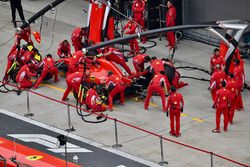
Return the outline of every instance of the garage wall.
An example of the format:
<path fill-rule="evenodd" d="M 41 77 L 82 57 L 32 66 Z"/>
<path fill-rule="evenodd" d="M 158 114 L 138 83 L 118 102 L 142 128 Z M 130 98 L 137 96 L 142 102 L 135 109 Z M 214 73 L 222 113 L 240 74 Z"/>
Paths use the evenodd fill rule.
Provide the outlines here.
<path fill-rule="evenodd" d="M 195 24 L 221 20 L 230 20 L 234 19 L 249 20 L 250 22 L 250 0 L 183 0 L 183 24 Z M 208 42 L 210 44 L 215 46 L 219 44 L 219 39 L 215 36 L 209 32 L 204 30 L 191 30 L 189 31 L 185 31 L 184 33 L 186 37 L 192 38 L 196 40 L 200 40 L 204 42 Z"/>
<path fill-rule="evenodd" d="M 220 20 L 233 19 L 237 19 L 250 20 L 250 0 L 183 0 L 184 6 L 183 19 L 183 23 L 186 24 L 199 23 L 213 21 Z"/>

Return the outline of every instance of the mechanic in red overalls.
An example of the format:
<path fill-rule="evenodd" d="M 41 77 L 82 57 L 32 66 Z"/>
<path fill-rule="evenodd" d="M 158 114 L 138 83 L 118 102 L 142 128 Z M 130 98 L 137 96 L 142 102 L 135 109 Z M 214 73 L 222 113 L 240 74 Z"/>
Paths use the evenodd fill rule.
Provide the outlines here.
<path fill-rule="evenodd" d="M 216 93 L 216 97 L 214 103 L 214 105 L 216 109 L 216 128 L 213 130 L 211 131 L 214 133 L 220 133 L 220 119 L 222 113 L 224 117 L 224 131 L 227 131 L 228 123 L 228 119 L 229 110 L 231 106 L 231 101 L 232 93 L 226 87 L 226 82 L 223 80 L 221 84 L 222 86 Z"/>
<path fill-rule="evenodd" d="M 70 92 L 73 90 L 74 93 L 78 94 L 80 85 L 82 81 L 83 75 L 85 75 L 81 72 L 77 72 L 79 71 L 72 73 L 67 75 L 66 80 L 67 85 L 67 89 L 66 89 L 62 98 L 62 102 L 63 101 L 67 100 L 67 98 Z"/>
<path fill-rule="evenodd" d="M 166 14 L 166 27 L 171 27 L 176 25 L 176 15 L 177 15 L 175 7 L 174 8 L 172 0 L 168 0 L 167 4 L 168 10 Z M 175 34 L 172 30 L 172 32 L 167 32 L 168 46 L 170 51 L 171 50 L 175 48 Z"/>
<path fill-rule="evenodd" d="M 16 28 L 15 39 L 15 43 L 12 48 L 8 55 L 12 54 L 12 52 L 14 52 L 17 48 L 19 52 L 20 50 L 21 40 L 25 40 L 28 43 L 32 45 L 33 45 L 33 42 L 31 38 L 31 29 L 29 26 L 23 29 L 19 28 Z"/>
<path fill-rule="evenodd" d="M 73 30 L 71 37 L 73 47 L 74 45 L 75 51 L 75 52 L 80 50 L 84 47 L 83 46 L 87 39 L 87 32 L 83 29 L 85 28 L 81 28 L 79 27 L 75 29 L 74 28 L 74 32 Z"/>
<path fill-rule="evenodd" d="M 155 74 L 159 73 L 161 71 L 165 71 L 164 66 L 165 63 L 167 63 L 163 60 L 157 59 L 157 58 L 153 60 L 151 60 L 150 64 L 151 68 L 150 66 L 150 71 L 154 73 Z"/>
<path fill-rule="evenodd" d="M 69 73 L 73 73 L 77 71 L 83 71 L 84 69 L 84 63 L 86 60 L 86 67 L 89 67 L 89 65 L 94 63 L 94 60 L 91 59 L 86 57 L 82 52 L 80 49 L 79 51 L 75 52 L 72 57 L 71 57 L 67 59 L 62 59 L 59 61 L 64 61 L 64 62 L 68 67 L 68 71 L 67 69 L 66 75 L 71 74 Z"/>
<path fill-rule="evenodd" d="M 67 58 L 72 56 L 71 53 L 71 48 L 69 42 L 66 40 L 64 40 L 64 41 L 60 43 L 58 48 L 57 53 L 60 58 Z"/>
<path fill-rule="evenodd" d="M 106 106 L 102 105 L 102 102 L 100 97 L 96 91 L 95 85 L 92 85 L 90 89 L 87 91 L 86 96 L 85 103 L 87 107 L 88 110 L 91 109 L 93 113 L 94 112 L 102 112 L 106 110 L 107 109 Z"/>
<path fill-rule="evenodd" d="M 188 85 L 189 84 L 182 81 L 180 81 L 180 77 L 181 77 L 180 73 L 176 70 L 175 71 L 174 78 L 172 80 L 172 85 L 177 89 L 179 89 L 183 87 Z"/>
<path fill-rule="evenodd" d="M 67 65 L 68 69 L 66 73 L 66 75 L 73 73 L 79 70 L 79 63 L 80 59 L 84 56 L 81 50 L 80 50 L 76 52 L 75 52 L 72 57 L 65 59 L 60 59 L 63 60 L 66 65 Z"/>
<path fill-rule="evenodd" d="M 170 131 L 169 133 L 174 136 L 179 137 L 181 135 L 180 130 L 180 118 L 181 114 L 183 111 L 184 106 L 184 102 L 182 94 L 176 92 L 176 88 L 173 86 L 171 86 L 171 90 L 170 95 L 168 98 L 167 106 L 166 109 L 167 115 L 168 117 L 168 112 L 170 112 Z M 175 122 L 176 126 L 174 124 Z"/>
<path fill-rule="evenodd" d="M 44 67 L 43 68 L 42 72 L 39 78 L 34 86 L 34 89 L 37 89 L 39 85 L 47 75 L 47 74 L 51 73 L 54 77 L 54 81 L 57 82 L 58 80 L 58 70 L 55 66 L 54 63 L 54 59 L 53 59 L 51 54 L 48 54 L 45 59 L 44 59 L 40 65 L 40 67 Z"/>
<path fill-rule="evenodd" d="M 142 26 L 143 30 L 145 26 L 144 20 L 144 16 L 145 4 L 144 0 L 134 0 L 133 3 L 132 8 L 133 16 L 133 20 L 141 26 Z"/>
<path fill-rule="evenodd" d="M 33 64 L 34 65 L 38 65 L 37 59 L 36 61 L 35 59 L 35 55 L 38 54 L 38 50 L 35 48 L 34 48 L 30 51 L 28 50 L 21 52 L 23 54 L 20 54 L 18 60 L 20 64 L 20 65 L 24 65 L 28 63 L 27 62 L 31 61 Z"/>
<path fill-rule="evenodd" d="M 145 1 L 143 0 L 135 0 L 133 1 L 132 10 L 133 14 L 132 17 L 133 15 L 133 20 L 141 26 L 141 28 L 140 29 L 144 31 L 145 25 L 144 13 L 145 9 Z M 142 39 L 144 44 L 146 42 L 146 38 L 143 37 Z"/>
<path fill-rule="evenodd" d="M 151 59 L 150 58 L 147 54 L 139 54 L 134 57 L 132 59 L 133 64 L 137 75 L 142 75 L 140 74 L 144 72 L 144 64 L 150 62 Z"/>
<path fill-rule="evenodd" d="M 124 57 L 120 51 L 115 48 L 107 46 L 106 46 L 104 51 L 104 55 L 107 60 L 114 62 L 118 64 L 124 68 L 129 75 L 133 74 L 132 73 L 130 69 L 126 63 L 126 61 Z"/>
<path fill-rule="evenodd" d="M 150 99 L 153 93 L 157 93 L 161 98 L 162 100 L 162 104 L 163 112 L 165 112 L 167 110 L 166 105 L 166 97 L 164 97 L 168 94 L 170 86 L 169 82 L 166 76 L 164 71 L 160 71 L 162 72 L 155 74 L 153 78 L 150 82 L 148 88 L 148 93 L 145 100 L 144 105 L 144 109 L 147 110 L 148 108 Z"/>
<path fill-rule="evenodd" d="M 235 67 L 234 69 L 234 73 L 235 79 L 237 83 L 237 89 L 238 93 L 236 106 L 236 110 L 244 110 L 244 107 L 242 98 L 241 91 L 244 87 L 244 76 L 245 78 L 243 69 L 240 65 L 240 61 L 239 59 L 235 59 L 234 62 Z"/>
<path fill-rule="evenodd" d="M 217 64 L 216 69 L 213 73 L 210 80 L 210 85 L 208 89 L 211 90 L 211 93 L 213 101 L 215 101 L 215 100 L 217 89 L 218 91 L 221 87 L 221 82 L 226 79 L 226 75 L 224 71 L 222 70 L 221 69 L 220 65 L 218 65 Z"/>
<path fill-rule="evenodd" d="M 230 73 L 227 78 L 227 84 L 226 88 L 231 91 L 231 103 L 232 101 L 229 113 L 229 121 L 232 125 L 234 116 L 235 109 L 237 105 L 237 101 L 238 91 L 237 86 L 238 86 L 233 74 L 231 73 Z"/>
<path fill-rule="evenodd" d="M 136 24 L 131 21 L 127 21 L 129 22 L 124 26 L 123 31 L 128 30 L 124 33 L 127 34 L 135 34 L 137 29 L 138 28 Z M 130 45 L 130 49 L 131 49 L 130 55 L 134 55 L 139 54 L 140 51 L 139 46 L 137 40 L 138 39 L 133 39 L 129 41 Z"/>
<path fill-rule="evenodd" d="M 18 73 L 16 77 L 16 81 L 18 84 L 18 88 L 21 89 L 31 88 L 33 85 L 32 81 L 29 79 L 32 77 L 34 77 L 38 75 L 34 73 L 33 74 L 30 70 L 30 68 L 32 64 L 29 60 L 29 62 L 23 66 L 21 68 Z"/>
<path fill-rule="evenodd" d="M 8 61 L 7 64 L 5 71 L 4 78 L 3 76 L 3 81 L 6 81 L 4 82 L 8 81 L 9 77 L 8 73 L 10 69 L 11 68 L 13 63 L 17 60 L 19 55 L 16 54 L 18 54 L 18 50 L 16 49 L 15 51 L 8 55 L 7 60 Z"/>
<path fill-rule="evenodd" d="M 225 65 L 225 61 L 224 61 L 223 57 L 220 56 L 220 50 L 217 48 L 215 48 L 214 51 L 214 53 L 210 60 L 210 67 L 211 75 L 215 69 L 217 65 L 219 65 L 221 70 L 223 70 Z"/>
<path fill-rule="evenodd" d="M 109 110 L 112 111 L 113 109 L 113 99 L 118 93 L 120 96 L 120 104 L 123 105 L 124 105 L 124 92 L 126 88 L 125 84 L 124 83 L 120 78 L 118 75 L 113 74 L 113 72 L 112 71 L 108 71 L 108 74 L 106 82 L 106 89 L 107 89 L 109 93 L 108 96 Z"/>

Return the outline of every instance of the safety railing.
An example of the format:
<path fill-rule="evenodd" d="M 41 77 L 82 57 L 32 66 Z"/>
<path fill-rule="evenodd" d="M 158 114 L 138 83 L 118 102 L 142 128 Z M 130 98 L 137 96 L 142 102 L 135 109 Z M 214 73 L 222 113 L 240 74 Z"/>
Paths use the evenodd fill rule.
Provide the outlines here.
<path fill-rule="evenodd" d="M 235 164 L 235 165 L 243 166 L 243 167 L 250 167 L 250 165 L 247 164 L 245 164 L 214 152 L 203 149 L 181 142 L 163 136 L 160 134 L 142 128 L 118 119 L 109 116 L 102 115 L 103 116 L 110 120 L 114 121 L 114 130 L 115 130 L 115 144 L 112 145 L 113 148 L 120 148 L 124 146 L 121 143 L 119 143 L 119 129 L 118 129 L 118 125 L 122 125 L 127 128 L 133 129 L 144 133 L 151 136 L 153 136 L 159 138 L 159 145 L 160 145 L 160 157 L 161 157 L 161 161 L 159 162 L 160 165 L 168 164 L 168 162 L 164 159 L 164 152 L 166 149 L 164 149 L 167 146 L 163 145 L 163 142 L 166 141 L 176 145 L 191 149 L 201 153 L 204 153 L 208 155 L 209 162 L 211 167 L 213 167 L 215 163 L 215 160 L 213 159 L 218 158 L 226 161 Z M 70 107 L 75 108 L 75 109 L 77 108 L 86 112 L 90 112 L 82 108 L 80 108 L 72 104 L 59 100 L 49 97 L 43 94 L 36 92 L 32 90 L 26 90 L 26 91 L 35 95 L 46 99 L 58 103 L 65 105 L 67 107 L 67 111 L 68 111 L 68 126 L 69 126 L 69 129 L 67 129 L 67 131 L 72 131 L 72 129 L 76 130 L 73 127 L 71 122 L 71 118 L 70 118 Z M 29 113 L 29 102 L 27 102 L 27 108 Z M 17 88 L 17 87 L 14 85 L 13 84 L 8 84 L 10 86 Z M 92 113 L 95 114 L 96 116 L 101 115 L 97 113 Z M 30 99 L 27 97 L 27 101 Z M 29 96 L 29 94 L 27 93 L 27 96 Z M 0 81 L 1 84 L 2 82 Z"/>

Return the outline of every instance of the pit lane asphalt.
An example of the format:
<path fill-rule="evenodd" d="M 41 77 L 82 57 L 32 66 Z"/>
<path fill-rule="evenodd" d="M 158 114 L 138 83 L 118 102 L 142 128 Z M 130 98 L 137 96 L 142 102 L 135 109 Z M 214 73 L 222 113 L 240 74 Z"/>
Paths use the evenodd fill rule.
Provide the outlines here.
<path fill-rule="evenodd" d="M 47 136 L 56 138 L 58 135 L 66 133 L 64 131 L 50 127 L 44 124 L 38 123 L 17 115 L 14 115 L 5 110 L 0 109 L 0 128 L 1 126 L 0 136 L 15 142 L 26 146 L 43 152 L 52 155 L 61 159 L 64 159 L 65 154 L 60 152 L 56 153 L 47 149 L 55 149 L 58 147 L 55 145 L 50 147 L 43 145 L 44 141 L 48 142 L 53 145 L 53 141 L 48 141 L 46 138 Z M 81 139 L 77 140 L 73 137 L 68 137 L 68 143 L 76 145 L 72 147 L 68 145 L 67 152 L 68 150 L 68 161 L 73 162 L 73 157 L 76 156 L 78 157 L 78 164 L 84 167 L 116 167 L 120 166 L 127 167 L 145 167 L 150 166 L 125 157 L 127 155 L 123 153 L 123 156 L 116 154 L 106 150 L 102 149 L 100 145 L 98 147 L 91 142 L 90 141 L 86 142 L 86 139 Z M 29 142 L 24 142 L 28 140 L 32 140 Z M 4 114 L 9 113 L 9 116 Z M 81 150 L 82 148 L 87 150 Z M 148 163 L 152 165 L 154 163 Z"/>
<path fill-rule="evenodd" d="M 239 161 L 247 163 L 250 161 L 250 152 L 249 129 L 250 123 L 248 119 L 250 115 L 249 111 L 250 107 L 249 92 L 245 91 L 243 95 L 245 106 L 245 112 L 237 112 L 235 118 L 235 124 L 229 127 L 229 132 L 220 134 L 212 134 L 211 131 L 215 125 L 215 117 L 214 110 L 211 108 L 212 104 L 210 93 L 207 91 L 208 83 L 185 79 L 190 85 L 179 91 L 184 94 L 185 104 L 185 109 L 184 114 L 181 120 L 181 126 L 182 136 L 177 139 L 168 135 L 169 127 L 169 121 L 161 111 L 161 103 L 159 98 L 155 97 L 152 99 L 155 106 L 151 106 L 147 112 L 143 108 L 143 104 L 127 98 L 124 106 L 115 105 L 115 112 L 108 112 L 110 116 L 117 118 L 132 124 L 170 138 L 179 141 L 216 152 Z M 53 20 L 54 15 L 50 14 L 46 15 L 45 21 L 42 32 L 42 41 L 41 45 L 37 45 L 42 52 L 43 55 L 50 52 L 56 57 L 56 49 L 59 42 L 64 39 L 70 39 L 71 32 L 76 25 L 82 25 L 86 23 L 81 21 L 82 17 L 81 12 L 82 1 L 70 0 L 57 9 L 62 14 L 57 17 L 54 42 L 51 48 Z M 119 143 L 124 144 L 120 150 L 148 160 L 156 163 L 160 161 L 160 155 L 159 138 L 144 133 L 118 124 Z M 39 97 L 30 94 L 31 110 L 35 115 L 32 119 L 63 129 L 67 129 L 67 108 L 61 105 Z M 87 124 L 82 121 L 72 108 L 72 122 L 76 130 L 75 134 L 103 144 L 105 148 L 110 148 L 115 143 L 114 136 L 114 124 L 111 120 L 101 124 Z M 178 45 L 178 49 L 176 52 L 176 66 L 183 65 L 190 65 L 201 66 L 207 69 L 209 68 L 209 58 L 212 53 L 213 47 L 190 41 L 182 40 Z M 210 161 L 210 155 L 203 154 L 192 150 L 187 149 L 171 143 L 163 141 L 164 146 L 164 158 L 169 162 L 169 166 L 206 166 Z M 25 93 L 18 97 L 13 93 L 7 94 L 0 94 L 0 107 L 10 111 L 22 115 L 26 113 L 26 98 Z M 13 35 L 14 31 L 11 23 L 7 24 L 10 21 L 10 12 L 8 3 L 0 3 L 0 26 L 8 24 L 1 31 L 1 43 L 8 40 Z M 32 13 L 50 1 L 36 1 L 22 0 L 27 18 L 32 15 Z M 167 51 L 165 47 L 166 40 L 160 41 L 156 38 L 157 47 L 148 50 L 148 54 L 159 58 L 166 57 Z M 11 40 L 7 44 L 0 48 L 0 78 L 2 78 L 6 63 L 6 56 L 15 41 Z M 62 92 L 43 85 L 35 91 L 57 99 L 62 98 Z M 50 80 L 46 84 L 54 86 L 63 90 L 66 88 L 64 77 L 60 77 L 60 82 L 55 84 Z M 208 77 L 199 72 L 181 70 L 181 75 L 189 75 L 199 77 Z M 215 158 L 215 165 L 224 166 L 237 166 L 219 159 Z M 39 21 L 32 25 L 32 29 L 39 31 L 40 26 Z M 250 67 L 249 62 L 246 62 L 246 72 L 250 71 Z M 70 103 L 75 104 L 74 97 L 70 96 Z M 130 68 L 132 66 L 131 61 L 129 61 Z M 71 12 L 73 7 L 76 12 Z M 247 79 L 250 77 L 247 72 Z"/>

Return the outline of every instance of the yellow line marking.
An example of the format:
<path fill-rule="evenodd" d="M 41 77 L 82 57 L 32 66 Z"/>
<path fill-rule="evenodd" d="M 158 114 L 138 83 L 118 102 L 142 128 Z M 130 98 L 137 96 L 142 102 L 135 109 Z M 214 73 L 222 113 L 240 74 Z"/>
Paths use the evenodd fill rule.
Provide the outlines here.
<path fill-rule="evenodd" d="M 39 85 L 43 86 L 47 86 L 46 87 L 54 89 L 61 92 L 65 92 L 65 89 L 60 88 L 56 86 L 51 85 L 51 84 L 42 83 Z M 104 104 L 102 104 L 107 107 L 109 106 Z M 72 91 L 70 94 L 71 95 L 73 95 Z M 113 109 L 115 109 L 114 106 Z M 100 103 L 99 102 L 99 104 L 100 104 Z"/>
<path fill-rule="evenodd" d="M 65 92 L 65 89 L 60 88 L 56 86 L 51 85 L 51 84 L 42 83 L 39 85 L 44 86 L 45 86 L 56 90 L 61 92 Z M 128 99 L 131 99 L 137 102 L 143 102 L 143 100 L 139 99 L 136 97 L 132 97 Z M 204 122 L 204 120 L 199 118 L 192 118 L 193 121 L 199 122 L 201 122 L 199 123 Z M 160 107 L 156 104 L 151 102 L 148 104 L 153 107 Z M 181 113 L 182 118 L 183 117 L 187 117 L 189 115 L 185 113 Z M 72 91 L 70 94 L 71 95 L 73 95 Z M 0 144 L 2 144 L 1 142 L 0 140 Z M 108 107 L 107 105 L 104 106 Z M 115 109 L 115 107 L 112 108 Z"/>
<path fill-rule="evenodd" d="M 192 118 L 193 121 L 199 122 L 201 122 L 199 123 L 204 122 L 204 120 L 199 118 Z"/>
<path fill-rule="evenodd" d="M 158 107 L 158 105 L 154 103 L 150 102 L 149 105 L 154 107 Z"/>
<path fill-rule="evenodd" d="M 188 115 L 189 114 L 181 113 L 182 118 L 183 117 L 187 117 Z"/>
<path fill-rule="evenodd" d="M 45 86 L 56 90 L 61 92 L 65 92 L 65 89 L 60 88 L 52 85 L 50 84 L 42 83 L 39 85 L 44 86 Z"/>
<path fill-rule="evenodd" d="M 145 102 L 143 100 L 139 99 L 136 97 L 133 97 L 128 99 L 131 99 L 137 102 Z M 158 105 L 154 103 L 150 102 L 149 101 L 149 105 L 154 107 L 158 107 Z"/>

